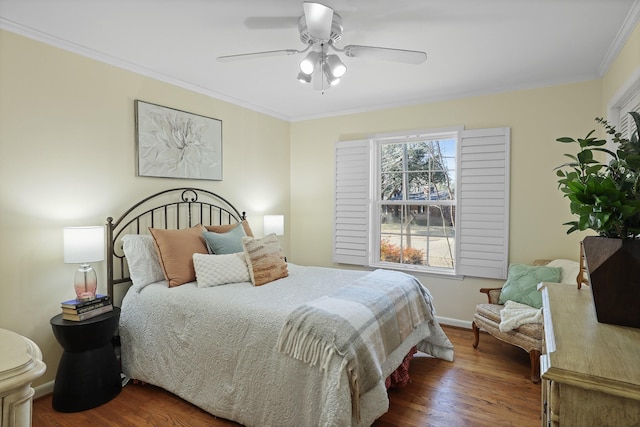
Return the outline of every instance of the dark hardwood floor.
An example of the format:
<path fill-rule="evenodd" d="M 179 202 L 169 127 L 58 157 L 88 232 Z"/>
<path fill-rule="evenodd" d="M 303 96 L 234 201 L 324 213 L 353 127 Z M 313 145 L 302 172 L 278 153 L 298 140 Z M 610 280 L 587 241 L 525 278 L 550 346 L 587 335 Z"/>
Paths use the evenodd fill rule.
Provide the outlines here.
<path fill-rule="evenodd" d="M 455 362 L 447 362 L 417 354 L 410 366 L 412 383 L 403 389 L 390 391 L 390 410 L 374 423 L 374 427 L 410 427 L 511 426 L 524 427 L 540 425 L 540 385 L 531 383 L 529 376 L 529 359 L 526 352 L 482 333 L 477 351 L 472 348 L 473 335 L 471 330 L 446 326 L 442 326 L 455 347 Z M 115 399 L 95 409 L 76 413 L 60 413 L 53 410 L 51 404 L 51 395 L 36 399 L 33 404 L 33 426 L 58 426 L 62 427 L 91 426 L 176 426 L 195 427 L 206 426 L 221 427 L 238 426 L 237 423 L 217 418 L 155 386 L 128 384 Z"/>

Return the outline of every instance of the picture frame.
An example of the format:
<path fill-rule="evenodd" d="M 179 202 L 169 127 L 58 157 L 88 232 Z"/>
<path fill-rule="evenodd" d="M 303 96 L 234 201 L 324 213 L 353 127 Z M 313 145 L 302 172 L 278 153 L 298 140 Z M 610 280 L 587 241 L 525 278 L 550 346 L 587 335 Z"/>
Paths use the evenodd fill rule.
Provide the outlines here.
<path fill-rule="evenodd" d="M 222 181 L 222 121 L 217 119 L 139 100 L 134 100 L 135 118 L 135 131 L 137 166 L 137 176 L 151 177 L 209 180 Z"/>

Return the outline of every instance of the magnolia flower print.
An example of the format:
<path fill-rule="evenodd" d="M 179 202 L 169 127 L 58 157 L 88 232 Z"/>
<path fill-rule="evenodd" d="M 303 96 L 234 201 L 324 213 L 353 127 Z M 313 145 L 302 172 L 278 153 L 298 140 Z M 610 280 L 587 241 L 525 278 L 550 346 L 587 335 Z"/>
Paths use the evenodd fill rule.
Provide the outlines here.
<path fill-rule="evenodd" d="M 145 161 L 143 173 L 147 175 L 170 176 L 174 177 L 197 178 L 202 176 L 203 169 L 215 167 L 214 157 L 215 151 L 212 145 L 206 143 L 203 136 L 207 130 L 207 124 L 199 117 L 178 112 L 164 112 L 157 109 L 153 109 L 148 112 L 147 118 L 148 128 L 141 130 L 140 137 L 139 154 Z"/>

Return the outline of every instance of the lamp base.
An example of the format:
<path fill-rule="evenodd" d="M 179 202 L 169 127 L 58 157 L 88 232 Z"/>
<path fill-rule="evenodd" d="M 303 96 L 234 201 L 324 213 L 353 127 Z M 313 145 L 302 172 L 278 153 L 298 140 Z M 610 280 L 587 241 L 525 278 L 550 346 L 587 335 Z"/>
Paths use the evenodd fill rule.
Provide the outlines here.
<path fill-rule="evenodd" d="M 74 286 L 77 300 L 91 300 L 96 297 L 97 287 L 97 276 L 95 270 L 88 264 L 81 264 L 78 270 L 76 271 L 74 279 Z"/>

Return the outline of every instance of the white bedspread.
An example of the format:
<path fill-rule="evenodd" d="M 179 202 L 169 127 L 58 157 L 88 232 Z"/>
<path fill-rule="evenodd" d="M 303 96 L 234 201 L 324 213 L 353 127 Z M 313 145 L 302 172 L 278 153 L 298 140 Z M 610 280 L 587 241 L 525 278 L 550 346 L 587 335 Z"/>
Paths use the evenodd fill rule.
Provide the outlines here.
<path fill-rule="evenodd" d="M 388 399 L 383 379 L 394 371 L 411 348 L 423 340 L 430 341 L 429 337 L 448 340 L 436 322 L 422 324 L 388 357 L 381 367 L 383 380 L 360 398 L 361 418 L 359 422 L 352 415 L 349 382 L 338 357 L 331 361 L 325 372 L 278 352 L 276 346 L 278 335 L 289 313 L 299 306 L 336 290 L 367 274 L 363 271 L 330 269 L 317 267 L 303 267 L 289 264 L 289 277 L 258 287 L 243 283 L 200 289 L 193 283 L 169 289 L 164 281 L 141 288 L 131 288 L 123 301 L 120 328 L 122 343 L 122 364 L 124 373 L 132 378 L 160 386 L 215 415 L 254 427 L 277 426 L 367 426 L 388 410 Z"/>

